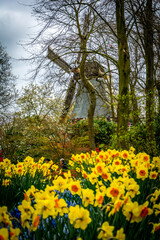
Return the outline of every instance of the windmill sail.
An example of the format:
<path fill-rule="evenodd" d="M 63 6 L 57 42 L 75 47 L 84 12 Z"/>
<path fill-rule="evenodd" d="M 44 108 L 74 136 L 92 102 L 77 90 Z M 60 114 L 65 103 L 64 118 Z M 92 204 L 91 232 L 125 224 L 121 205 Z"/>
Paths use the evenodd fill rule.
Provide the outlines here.
<path fill-rule="evenodd" d="M 66 97 L 65 98 L 64 105 L 62 111 L 62 113 L 60 117 L 59 122 L 64 122 L 70 109 L 72 102 L 75 92 L 76 86 L 76 82 L 74 78 L 72 77 L 70 80 L 69 85 L 67 91 Z"/>
<path fill-rule="evenodd" d="M 49 59 L 55 63 L 61 68 L 68 73 L 70 73 L 72 68 L 71 68 L 69 64 L 68 64 L 57 54 L 49 47 L 48 48 L 48 56 L 47 54 L 48 59 Z"/>

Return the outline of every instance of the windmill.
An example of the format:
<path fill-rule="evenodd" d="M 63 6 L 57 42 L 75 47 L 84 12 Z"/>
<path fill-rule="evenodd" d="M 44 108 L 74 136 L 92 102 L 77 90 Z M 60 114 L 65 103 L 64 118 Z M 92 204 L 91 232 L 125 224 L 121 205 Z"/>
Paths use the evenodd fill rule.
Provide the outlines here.
<path fill-rule="evenodd" d="M 60 121 L 64 121 L 68 113 L 72 103 L 75 93 L 77 82 L 78 84 L 78 89 L 75 103 L 74 108 L 72 113 L 74 118 L 87 118 L 90 101 L 89 95 L 87 91 L 83 86 L 81 81 L 77 81 L 80 79 L 80 71 L 79 67 L 72 68 L 69 64 L 56 53 L 54 52 L 52 48 L 48 47 L 48 53 L 47 57 L 56 64 L 67 73 L 72 73 L 72 76 L 69 83 L 66 96 L 65 98 L 64 105 L 60 119 Z M 97 61 L 89 61 L 85 63 L 85 69 L 84 69 L 87 79 L 90 79 L 90 83 L 95 90 L 99 89 L 96 99 L 96 103 L 95 116 L 103 117 L 107 117 L 107 116 L 110 111 L 109 107 L 105 107 L 103 106 L 107 104 L 104 83 L 104 76 L 106 76 L 104 69 Z M 84 14 L 83 35 L 86 36 L 89 29 L 90 19 L 90 15 L 86 13 Z M 80 62 L 81 53 L 79 52 L 77 59 L 77 66 Z"/>
<path fill-rule="evenodd" d="M 70 80 L 66 95 L 62 112 L 60 119 L 63 122 L 65 119 L 71 106 L 73 98 L 74 97 L 77 83 L 78 83 L 78 89 L 76 97 L 75 103 L 72 114 L 73 118 L 77 118 L 79 119 L 83 118 L 87 118 L 88 110 L 90 102 L 88 93 L 87 91 L 78 80 L 80 79 L 79 67 L 73 68 L 63 59 L 49 47 L 48 48 L 48 53 L 47 57 L 58 66 L 67 73 L 72 73 L 73 75 Z M 88 61 L 85 65 L 85 71 L 86 77 L 91 80 L 90 81 L 94 88 L 98 90 L 96 98 L 96 107 L 94 116 L 97 117 L 108 117 L 110 114 L 110 108 L 105 104 L 107 103 L 106 98 L 106 94 L 104 84 L 104 80 L 105 72 L 103 67 L 96 61 Z"/>

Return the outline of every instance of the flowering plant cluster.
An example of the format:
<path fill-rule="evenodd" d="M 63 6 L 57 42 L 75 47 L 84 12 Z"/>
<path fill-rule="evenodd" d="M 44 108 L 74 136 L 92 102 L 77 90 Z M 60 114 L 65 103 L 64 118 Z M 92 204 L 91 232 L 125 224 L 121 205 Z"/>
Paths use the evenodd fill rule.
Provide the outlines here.
<path fill-rule="evenodd" d="M 4 205 L 0 207 L 0 239 L 80 239 L 100 239 L 105 240 L 109 239 L 128 240 L 145 239 L 157 240 L 160 235 L 160 191 L 159 187 L 160 157 L 151 157 L 145 153 L 141 153 L 135 154 L 133 147 L 128 151 L 121 151 L 111 150 L 73 155 L 68 164 L 68 169 L 65 173 L 60 170 L 58 175 L 53 174 L 58 171 L 58 166 L 51 161 L 46 163 L 42 157 L 37 163 L 32 158 L 28 157 L 25 160 L 14 165 L 6 158 L 0 165 L 0 171 L 4 178 L 1 185 L 7 189 L 14 180 L 13 176 L 16 174 L 20 176 L 22 180 L 29 173 L 32 178 L 37 178 L 37 172 L 42 174 L 41 180 L 42 186 L 37 188 L 34 184 L 25 189 L 23 200 L 17 204 L 17 208 L 9 209 Z M 73 176 L 71 172 L 74 169 L 78 175 Z"/>

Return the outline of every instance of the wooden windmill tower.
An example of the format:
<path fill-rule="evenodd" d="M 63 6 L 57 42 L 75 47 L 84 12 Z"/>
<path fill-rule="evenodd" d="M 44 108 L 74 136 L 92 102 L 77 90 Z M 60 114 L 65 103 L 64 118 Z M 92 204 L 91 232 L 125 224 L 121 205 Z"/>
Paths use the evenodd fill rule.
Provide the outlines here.
<path fill-rule="evenodd" d="M 64 121 L 70 108 L 75 94 L 76 85 L 78 82 L 78 88 L 77 92 L 74 106 L 72 114 L 75 119 L 87 118 L 90 101 L 89 99 L 89 95 L 87 91 L 82 85 L 81 81 L 77 81 L 80 79 L 79 67 L 73 68 L 67 63 L 59 56 L 49 47 L 48 49 L 48 53 L 47 57 L 56 64 L 67 73 L 72 73 L 72 76 L 70 80 L 67 92 L 64 103 L 64 107 L 62 111 L 62 114 L 60 118 L 61 121 Z M 104 69 L 98 62 L 94 61 L 87 61 L 85 67 L 85 71 L 86 77 L 90 79 L 90 81 L 94 87 L 94 88 L 98 90 L 98 92 L 96 98 L 96 107 L 94 115 L 94 117 L 108 117 L 111 113 L 110 109 L 106 104 L 106 93 L 104 83 L 104 78 L 105 74 Z"/>

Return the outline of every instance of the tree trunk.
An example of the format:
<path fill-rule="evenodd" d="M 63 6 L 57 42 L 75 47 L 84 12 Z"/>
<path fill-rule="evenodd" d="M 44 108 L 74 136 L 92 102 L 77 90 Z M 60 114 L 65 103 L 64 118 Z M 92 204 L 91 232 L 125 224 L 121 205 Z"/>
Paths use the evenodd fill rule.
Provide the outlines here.
<path fill-rule="evenodd" d="M 139 120 L 139 116 L 138 118 L 139 114 L 138 105 L 136 96 L 135 91 L 135 86 L 133 84 L 130 86 L 131 92 L 131 97 L 132 107 L 132 111 L 133 125 L 137 124 Z"/>
<path fill-rule="evenodd" d="M 90 148 L 91 150 L 95 150 L 95 136 L 94 127 L 94 123 L 93 118 L 94 120 L 94 115 L 96 104 L 96 96 L 94 90 L 88 88 L 89 93 L 90 97 L 90 104 L 88 112 L 88 129 L 90 144 Z"/>
<path fill-rule="evenodd" d="M 118 103 L 117 116 L 118 120 L 117 127 L 117 145 L 118 149 L 128 149 L 129 146 L 127 134 L 128 130 L 129 110 L 129 98 L 128 94 L 129 90 L 129 85 L 130 67 L 130 63 L 128 47 L 127 39 L 125 22 L 124 9 L 124 0 L 120 1 L 116 0 L 116 15 L 117 27 L 118 45 L 119 57 L 118 61 L 119 79 L 119 94 Z"/>
<path fill-rule="evenodd" d="M 156 82 L 156 86 L 158 93 L 158 114 L 160 117 L 160 80 L 157 80 Z"/>
<path fill-rule="evenodd" d="M 131 98 L 132 110 L 131 108 L 132 113 L 131 111 L 133 121 L 133 125 L 136 125 L 139 121 L 139 112 L 137 100 L 136 95 L 135 87 L 138 80 L 138 59 L 139 61 L 138 52 L 138 47 L 136 43 L 135 48 L 135 52 L 134 50 L 135 58 L 134 73 L 131 79 L 130 80 L 130 84 Z M 138 36 L 137 38 L 137 43 L 138 41 Z"/>
<path fill-rule="evenodd" d="M 81 47 L 83 54 L 82 52 L 82 57 L 80 67 L 80 75 L 82 83 L 87 90 L 89 94 L 90 100 L 90 105 L 88 111 L 88 130 L 90 146 L 90 150 L 95 150 L 95 140 L 94 125 L 94 121 L 93 121 L 96 104 L 96 95 L 95 91 L 90 84 L 85 75 L 85 66 L 87 54 L 86 53 L 86 39 L 82 37 L 81 38 Z"/>
<path fill-rule="evenodd" d="M 112 117 L 113 121 L 115 121 L 115 117 L 114 102 L 114 98 L 112 88 L 112 76 L 110 66 L 109 60 L 107 57 L 107 63 L 109 74 L 107 81 L 108 79 L 108 85 L 110 98 L 111 108 Z M 107 52 L 106 53 L 107 55 Z"/>
<path fill-rule="evenodd" d="M 110 95 L 111 106 L 112 118 L 113 122 L 115 122 L 115 116 L 114 103 L 114 97 L 112 91 L 112 78 L 111 74 L 109 75 L 110 83 L 109 89 Z"/>
<path fill-rule="evenodd" d="M 154 68 L 154 61 L 153 42 L 153 17 L 152 4 L 152 0 L 147 0 L 145 12 L 146 14 L 146 19 L 144 27 L 144 38 L 145 52 L 146 72 L 146 131 L 147 141 L 148 153 L 153 156 L 156 152 L 155 153 L 156 147 L 155 143 L 154 124 L 154 82 L 153 78 Z"/>

